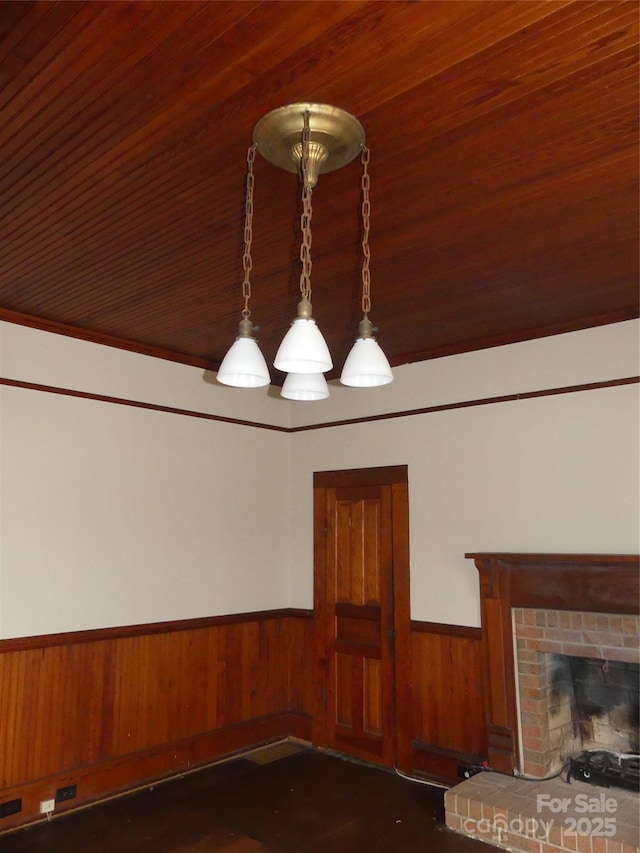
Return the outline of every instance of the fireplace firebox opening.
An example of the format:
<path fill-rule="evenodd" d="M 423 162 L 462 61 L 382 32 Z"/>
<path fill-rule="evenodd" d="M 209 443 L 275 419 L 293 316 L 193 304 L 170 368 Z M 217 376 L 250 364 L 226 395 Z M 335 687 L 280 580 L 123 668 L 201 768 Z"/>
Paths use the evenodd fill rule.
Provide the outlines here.
<path fill-rule="evenodd" d="M 541 778 L 560 772 L 570 761 L 588 751 L 603 751 L 618 757 L 638 753 L 640 744 L 639 717 L 640 667 L 638 663 L 638 618 L 616 614 L 598 614 L 563 612 L 540 609 L 513 608 L 514 650 L 517 694 L 520 773 Z M 607 646 L 596 646 L 595 640 L 607 640 Z"/>

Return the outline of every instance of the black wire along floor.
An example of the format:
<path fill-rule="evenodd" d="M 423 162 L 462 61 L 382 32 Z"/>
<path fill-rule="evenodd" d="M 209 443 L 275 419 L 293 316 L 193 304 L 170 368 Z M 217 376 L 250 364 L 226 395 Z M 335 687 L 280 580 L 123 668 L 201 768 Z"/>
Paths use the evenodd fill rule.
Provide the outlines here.
<path fill-rule="evenodd" d="M 0 853 L 262 853 L 377 853 L 381 851 L 444 853 L 488 853 L 497 849 L 455 834 L 444 828 L 444 790 L 409 781 L 389 772 L 309 749 L 305 750 L 262 765 L 245 757 L 195 772 L 147 789 L 11 833 L 0 834 Z"/>

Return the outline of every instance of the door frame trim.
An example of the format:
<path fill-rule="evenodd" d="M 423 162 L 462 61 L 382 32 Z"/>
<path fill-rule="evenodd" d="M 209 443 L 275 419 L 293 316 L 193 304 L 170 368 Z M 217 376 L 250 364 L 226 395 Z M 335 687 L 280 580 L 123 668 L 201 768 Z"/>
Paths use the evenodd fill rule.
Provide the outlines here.
<path fill-rule="evenodd" d="M 325 582 L 326 553 L 325 512 L 327 489 L 348 486 L 383 485 L 391 487 L 392 531 L 392 567 L 395 643 L 394 692 L 395 706 L 395 766 L 403 772 L 410 772 L 412 765 L 411 716 L 411 632 L 410 587 L 408 475 L 408 465 L 313 472 L 314 560 L 314 642 L 315 656 L 313 670 L 314 677 L 312 738 L 314 745 L 323 747 L 328 743 L 328 716 L 325 705 L 328 664 L 325 653 L 324 619 L 326 611 Z"/>
<path fill-rule="evenodd" d="M 354 486 L 379 485 L 392 485 L 398 483 L 408 483 L 408 465 L 400 465 L 396 466 L 388 466 L 367 468 L 347 469 L 313 472 L 313 488 L 334 488 Z"/>

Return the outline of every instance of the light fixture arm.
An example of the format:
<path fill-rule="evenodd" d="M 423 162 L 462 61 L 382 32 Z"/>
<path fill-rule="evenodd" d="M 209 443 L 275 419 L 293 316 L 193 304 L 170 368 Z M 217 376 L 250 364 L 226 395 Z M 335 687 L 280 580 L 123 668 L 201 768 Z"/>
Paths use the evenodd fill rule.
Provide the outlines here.
<path fill-rule="evenodd" d="M 359 329 L 361 337 L 371 337 L 374 329 L 368 319 L 368 315 L 371 309 L 370 286 L 370 253 L 369 242 L 370 220 L 370 200 L 369 196 L 370 182 L 368 167 L 370 156 L 369 150 L 363 143 L 361 156 L 362 168 L 361 186 L 362 192 L 362 272 L 362 309 L 364 317 Z M 363 324 L 369 324 L 364 329 Z"/>
<path fill-rule="evenodd" d="M 310 138 L 309 111 L 305 110 L 303 118 L 302 147 L 302 156 L 300 162 L 300 175 L 302 186 L 302 202 L 301 225 L 302 238 L 300 250 L 301 269 L 300 282 L 301 301 L 298 306 L 298 316 L 307 318 L 311 317 L 311 279 L 312 261 L 311 254 L 312 234 L 311 230 L 312 208 L 312 196 L 313 186 L 309 178 L 309 148 Z"/>
<path fill-rule="evenodd" d="M 247 171 L 245 201 L 244 243 L 242 264 L 244 273 L 242 288 L 244 304 L 242 312 L 243 319 L 240 324 L 240 337 L 250 337 L 254 327 L 250 320 L 249 302 L 251 297 L 251 287 L 250 276 L 252 268 L 251 246 L 252 242 L 252 229 L 254 194 L 254 180 L 253 165 L 258 144 L 254 143 L 249 148 L 247 152 Z"/>
<path fill-rule="evenodd" d="M 370 203 L 369 194 L 370 182 L 368 168 L 370 153 L 363 141 L 361 147 L 362 176 L 361 180 L 362 202 L 361 214 L 362 218 L 362 305 L 363 317 L 359 324 L 359 335 L 346 359 L 340 379 L 342 384 L 354 387 L 373 387 L 387 384 L 393 380 L 393 375 L 388 361 L 373 335 L 378 331 L 373 325 L 368 316 L 371 309 L 369 232 L 370 228 Z"/>
<path fill-rule="evenodd" d="M 242 263 L 244 271 L 242 289 L 244 305 L 237 338 L 224 357 L 217 372 L 217 381 L 224 385 L 245 388 L 253 388 L 262 387 L 270 383 L 269 369 L 253 334 L 259 328 L 253 325 L 250 316 L 249 302 L 251 297 L 251 286 L 250 277 L 252 266 L 251 252 L 254 185 L 253 167 L 257 146 L 255 142 L 247 151 L 247 170 L 245 204 L 244 246 Z"/>

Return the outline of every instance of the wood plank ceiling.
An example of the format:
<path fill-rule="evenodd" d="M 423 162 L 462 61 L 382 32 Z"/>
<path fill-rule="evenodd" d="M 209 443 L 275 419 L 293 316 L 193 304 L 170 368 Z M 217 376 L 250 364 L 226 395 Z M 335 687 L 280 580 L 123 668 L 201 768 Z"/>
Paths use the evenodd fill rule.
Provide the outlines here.
<path fill-rule="evenodd" d="M 379 340 L 394 364 L 638 317 L 638 2 L 142 2 L 8 2 L 0 4 L 0 213 L 1 221 L 0 318 L 48 328 L 215 369 L 237 332 L 241 303 L 243 210 L 246 155 L 256 121 L 269 110 L 296 101 L 329 102 L 350 111 L 362 121 L 371 151 L 372 318 L 380 327 Z M 360 319 L 359 246 L 360 167 L 358 162 L 321 178 L 313 195 L 313 310 L 340 368 Z M 270 363 L 298 302 L 299 200 L 297 177 L 256 158 L 252 314 L 266 358 Z"/>

